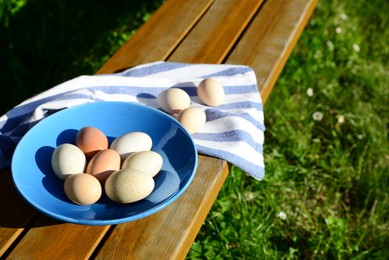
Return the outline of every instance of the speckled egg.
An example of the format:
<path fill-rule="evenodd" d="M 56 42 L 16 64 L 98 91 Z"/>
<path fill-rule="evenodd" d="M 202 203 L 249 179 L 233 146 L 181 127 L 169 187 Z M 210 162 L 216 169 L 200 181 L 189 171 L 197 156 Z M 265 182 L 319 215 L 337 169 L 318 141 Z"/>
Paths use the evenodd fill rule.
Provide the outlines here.
<path fill-rule="evenodd" d="M 122 169 L 111 174 L 108 178 L 105 183 L 105 191 L 108 197 L 113 201 L 121 204 L 125 204 L 135 202 L 143 199 L 150 195 L 153 190 L 155 186 L 154 179 L 146 173 L 136 170 L 132 169 Z"/>

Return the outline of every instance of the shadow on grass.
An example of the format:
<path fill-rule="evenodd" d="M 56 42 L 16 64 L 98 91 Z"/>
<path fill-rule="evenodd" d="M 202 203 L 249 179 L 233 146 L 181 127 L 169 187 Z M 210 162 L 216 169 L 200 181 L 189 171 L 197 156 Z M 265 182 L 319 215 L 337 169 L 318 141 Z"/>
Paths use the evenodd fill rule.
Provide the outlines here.
<path fill-rule="evenodd" d="M 10 1 L 0 3 L 1 7 L 0 18 L 1 23 L 0 46 L 0 83 L 1 87 L 0 116 L 22 101 L 57 84 L 82 74 L 94 74 L 106 59 L 129 37 L 131 33 L 142 25 L 149 15 L 161 5 L 162 0 L 129 1 L 117 1 L 89 0 L 81 1 L 74 0 L 68 1 L 45 1 L 41 0 L 33 1 L 26 0 L 24 5 L 17 10 L 14 6 L 22 1 Z"/>

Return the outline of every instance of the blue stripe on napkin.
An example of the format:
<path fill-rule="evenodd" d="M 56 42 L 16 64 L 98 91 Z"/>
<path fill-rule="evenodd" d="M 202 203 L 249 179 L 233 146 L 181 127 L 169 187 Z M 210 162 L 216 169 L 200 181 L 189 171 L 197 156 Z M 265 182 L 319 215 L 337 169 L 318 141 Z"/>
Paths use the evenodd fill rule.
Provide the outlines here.
<path fill-rule="evenodd" d="M 254 71 L 249 67 L 238 65 L 194 64 L 167 62 L 155 62 L 134 67 L 121 73 L 89 76 L 81 76 L 62 83 L 25 101 L 9 111 L 0 118 L 0 168 L 9 167 L 13 152 L 18 142 L 29 129 L 42 119 L 59 110 L 69 107 L 89 102 L 102 101 L 118 101 L 139 102 L 159 109 L 156 99 L 161 91 L 171 87 L 178 87 L 187 92 L 191 98 L 192 104 L 206 110 L 207 122 L 201 131 L 192 135 L 199 153 L 224 159 L 235 165 L 256 179 L 263 179 L 265 172 L 263 157 L 264 131 L 265 131 L 263 109 Z M 217 107 L 209 107 L 201 103 L 197 95 L 197 85 L 202 79 L 211 77 L 216 79 L 224 86 L 225 96 L 225 102 Z"/>

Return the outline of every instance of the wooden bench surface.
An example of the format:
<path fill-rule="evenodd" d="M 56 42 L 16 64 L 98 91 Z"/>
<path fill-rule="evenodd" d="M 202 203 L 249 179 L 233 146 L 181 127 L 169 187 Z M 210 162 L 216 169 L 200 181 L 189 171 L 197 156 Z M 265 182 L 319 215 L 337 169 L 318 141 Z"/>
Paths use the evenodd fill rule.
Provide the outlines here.
<path fill-rule="evenodd" d="M 251 66 L 255 70 L 263 101 L 267 99 L 298 38 L 315 8 L 317 0 L 252 0 L 248 1 L 232 0 L 167 0 L 155 13 L 137 32 L 137 33 L 108 60 L 97 73 L 109 73 L 121 71 L 136 65 L 157 61 L 170 61 L 196 63 L 217 63 L 240 64 Z M 132 222 L 109 226 L 90 226 L 65 223 L 52 219 L 34 210 L 23 200 L 14 187 L 9 168 L 0 172 L 0 256 L 18 259 L 45 258 L 49 259 L 66 258 L 79 259 L 86 258 L 109 259 L 182 259 L 186 256 L 228 173 L 229 165 L 223 160 L 199 155 L 198 169 L 192 183 L 184 194 L 177 200 L 161 211 L 148 217 Z"/>

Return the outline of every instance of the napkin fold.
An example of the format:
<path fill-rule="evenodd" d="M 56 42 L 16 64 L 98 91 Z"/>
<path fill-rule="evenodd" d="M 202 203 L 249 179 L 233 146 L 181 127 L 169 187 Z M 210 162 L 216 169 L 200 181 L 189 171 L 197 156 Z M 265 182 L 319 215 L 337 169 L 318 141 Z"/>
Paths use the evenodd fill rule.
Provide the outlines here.
<path fill-rule="evenodd" d="M 265 170 L 263 156 L 264 133 L 265 129 L 263 107 L 257 84 L 255 73 L 250 67 L 241 65 L 213 64 L 195 64 L 168 62 L 154 62 L 131 68 L 120 73 L 97 75 L 83 75 L 67 81 L 41 93 L 23 102 L 9 111 L 0 118 L 0 169 L 10 166 L 13 152 L 18 142 L 28 130 L 41 120 L 62 109 L 85 103 L 99 101 L 113 101 L 136 102 L 159 109 L 160 107 L 156 99 L 159 93 L 168 88 L 175 87 L 181 88 L 188 93 L 191 99 L 191 105 L 202 108 L 206 113 L 207 121 L 204 127 L 192 136 L 199 153 L 223 159 L 235 165 L 254 178 L 259 180 L 264 178 Z M 213 78 L 217 80 L 223 85 L 225 93 L 225 100 L 222 105 L 215 107 L 210 107 L 203 104 L 197 96 L 197 85 L 205 78 Z"/>

